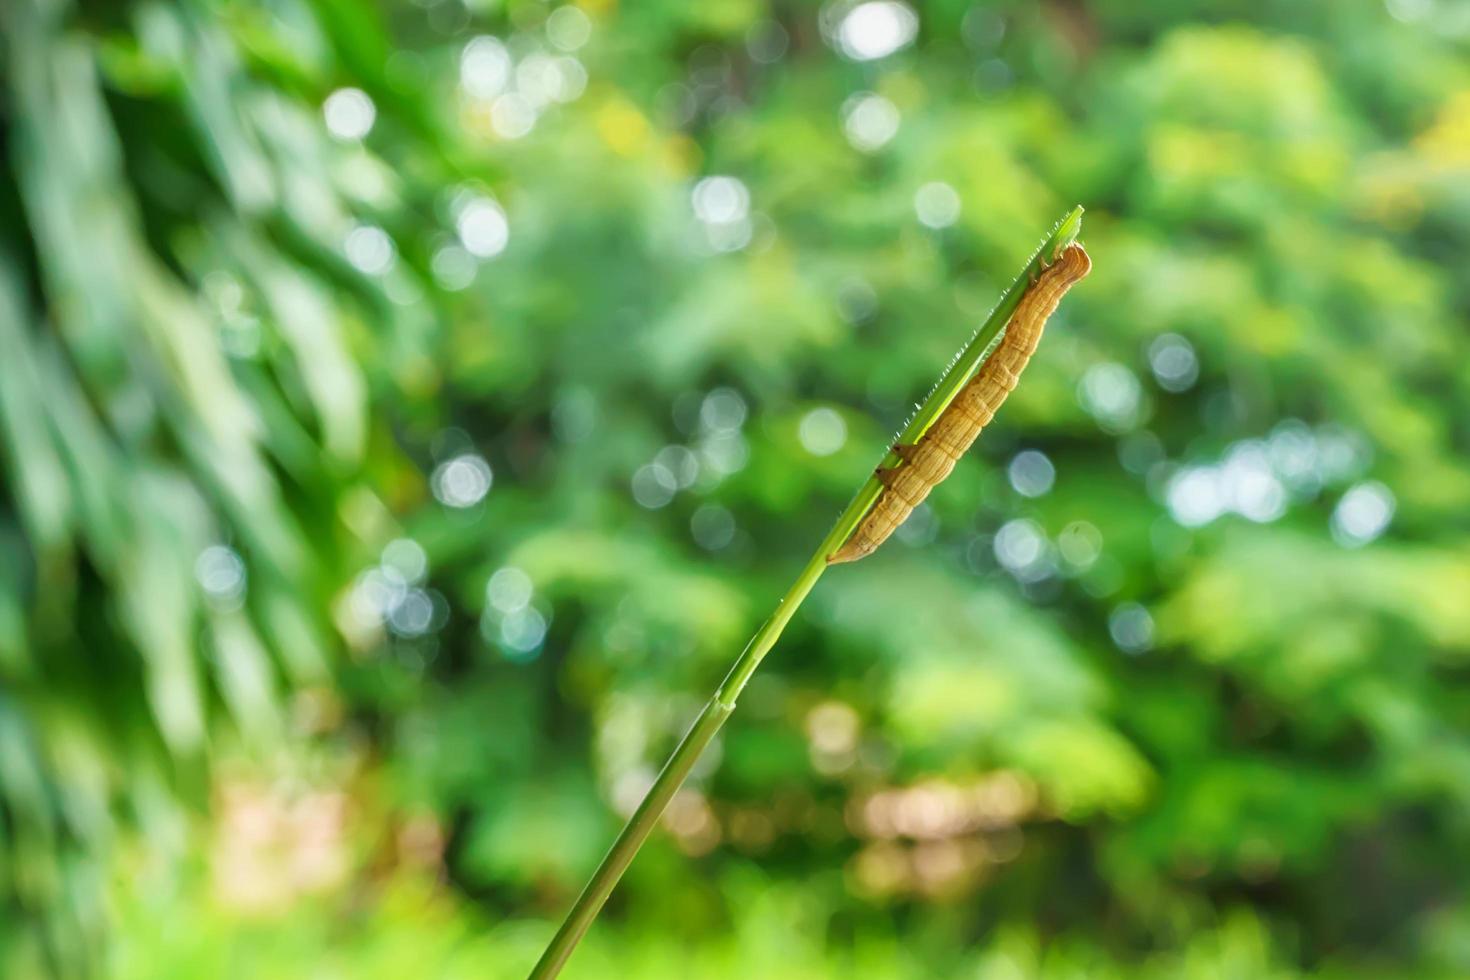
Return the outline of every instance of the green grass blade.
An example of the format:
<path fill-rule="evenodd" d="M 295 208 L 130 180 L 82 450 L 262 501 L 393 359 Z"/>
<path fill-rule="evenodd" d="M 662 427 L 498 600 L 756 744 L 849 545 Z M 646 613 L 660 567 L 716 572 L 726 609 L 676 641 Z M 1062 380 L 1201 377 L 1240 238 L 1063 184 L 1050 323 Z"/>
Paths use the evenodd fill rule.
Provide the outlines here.
<path fill-rule="evenodd" d="M 530 975 L 529 980 L 549 980 L 557 976 L 705 747 L 736 707 L 738 696 L 827 566 L 827 557 L 843 544 L 877 498 L 881 487 L 875 476 L 870 476 L 839 518 L 770 617 L 753 636 L 702 713 L 678 746 L 580 895 Z M 984 357 L 1009 320 L 1028 284 L 1080 234 L 1083 207 L 1076 207 L 1059 221 L 1004 293 L 995 308 L 955 358 L 895 440 L 905 444 L 917 441 L 980 366 Z M 885 463 L 894 462 L 891 452 Z"/>

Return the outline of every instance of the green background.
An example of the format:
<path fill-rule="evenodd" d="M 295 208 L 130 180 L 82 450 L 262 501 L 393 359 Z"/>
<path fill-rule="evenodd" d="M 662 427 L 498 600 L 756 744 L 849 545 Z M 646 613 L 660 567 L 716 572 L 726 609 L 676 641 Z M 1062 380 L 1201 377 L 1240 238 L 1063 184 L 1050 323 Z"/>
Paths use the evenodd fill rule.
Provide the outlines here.
<path fill-rule="evenodd" d="M 0 970 L 13 977 L 515 977 L 524 975 L 659 763 L 905 419 L 1053 222 L 1077 202 L 1096 271 L 1066 299 L 1018 392 L 956 473 L 881 553 L 825 575 L 571 963 L 567 977 L 1452 977 L 1470 974 L 1470 343 L 1470 5 L 1454 0 L 978 3 L 648 3 L 7 0 L 0 21 Z"/>

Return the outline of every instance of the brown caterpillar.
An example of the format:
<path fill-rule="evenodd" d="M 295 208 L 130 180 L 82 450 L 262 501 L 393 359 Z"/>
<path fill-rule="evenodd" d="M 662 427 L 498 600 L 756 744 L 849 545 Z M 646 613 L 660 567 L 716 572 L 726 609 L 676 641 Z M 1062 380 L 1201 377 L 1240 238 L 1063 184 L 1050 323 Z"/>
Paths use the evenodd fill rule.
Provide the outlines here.
<path fill-rule="evenodd" d="M 1073 243 L 1025 290 L 1005 329 L 1003 339 L 978 370 L 916 443 L 891 447 L 900 460 L 892 466 L 875 470 L 884 490 L 844 544 L 828 558 L 828 564 L 858 560 L 874 552 L 951 471 L 1016 385 L 1020 374 L 1035 351 L 1046 323 L 1069 288 L 1089 273 L 1092 262 L 1080 244 Z"/>

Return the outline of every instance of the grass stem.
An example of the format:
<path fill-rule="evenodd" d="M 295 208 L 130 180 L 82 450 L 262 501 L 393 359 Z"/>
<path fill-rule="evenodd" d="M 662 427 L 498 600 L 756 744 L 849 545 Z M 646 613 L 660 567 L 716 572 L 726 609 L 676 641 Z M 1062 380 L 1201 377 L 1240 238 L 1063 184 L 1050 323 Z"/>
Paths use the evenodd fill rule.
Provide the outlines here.
<path fill-rule="evenodd" d="M 827 558 L 845 542 L 882 490 L 876 476 L 869 476 L 770 616 L 750 640 L 713 696 L 674 751 L 643 800 L 613 844 L 530 975 L 529 980 L 550 980 L 557 976 L 701 754 L 734 709 L 739 695 L 827 566 Z M 1026 287 L 1041 270 L 1043 261 L 1050 262 L 1080 234 L 1082 207 L 1070 211 L 1053 229 L 978 330 L 954 360 L 898 436 L 896 443 L 909 444 L 917 441 L 979 367 L 984 355 L 1010 318 Z M 894 461 L 890 454 L 884 465 Z"/>

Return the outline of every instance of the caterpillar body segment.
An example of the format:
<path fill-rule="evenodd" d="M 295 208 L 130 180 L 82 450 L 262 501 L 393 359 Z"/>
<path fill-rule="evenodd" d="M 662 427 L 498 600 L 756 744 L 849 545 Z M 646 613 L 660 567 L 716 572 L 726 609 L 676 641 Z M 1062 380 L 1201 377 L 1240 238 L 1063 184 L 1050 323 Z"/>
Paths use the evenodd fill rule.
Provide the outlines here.
<path fill-rule="evenodd" d="M 1037 347 L 1045 325 L 1070 287 L 1089 273 L 1092 263 L 1080 244 L 1073 243 L 1035 278 L 1022 296 L 1005 329 L 1001 342 L 916 443 L 891 447 L 899 462 L 875 471 L 882 486 L 881 494 L 844 544 L 827 559 L 829 564 L 859 560 L 876 550 L 951 471 L 1017 385 L 1019 377 Z"/>

